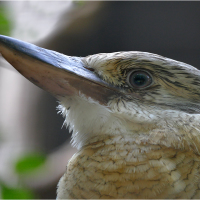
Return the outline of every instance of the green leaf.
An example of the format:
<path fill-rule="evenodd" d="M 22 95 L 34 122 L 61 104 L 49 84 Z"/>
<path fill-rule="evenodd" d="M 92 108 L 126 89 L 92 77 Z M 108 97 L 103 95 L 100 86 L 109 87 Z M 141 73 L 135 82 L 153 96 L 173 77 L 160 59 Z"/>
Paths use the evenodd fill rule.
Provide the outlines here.
<path fill-rule="evenodd" d="M 46 158 L 43 154 L 35 153 L 30 153 L 32 154 L 28 154 L 22 157 L 17 161 L 15 165 L 15 169 L 16 173 L 21 174 L 28 173 L 33 171 L 38 168 L 45 163 Z"/>
<path fill-rule="evenodd" d="M 2 195 L 1 198 L 4 199 L 34 199 L 35 197 L 33 193 L 29 190 L 20 188 L 9 188 L 8 186 L 2 185 L 1 186 L 1 191 Z"/>
<path fill-rule="evenodd" d="M 10 22 L 8 15 L 9 17 L 9 14 L 5 7 L 1 4 L 0 5 L 0 34 L 6 35 L 10 35 L 11 29 L 11 20 Z"/>

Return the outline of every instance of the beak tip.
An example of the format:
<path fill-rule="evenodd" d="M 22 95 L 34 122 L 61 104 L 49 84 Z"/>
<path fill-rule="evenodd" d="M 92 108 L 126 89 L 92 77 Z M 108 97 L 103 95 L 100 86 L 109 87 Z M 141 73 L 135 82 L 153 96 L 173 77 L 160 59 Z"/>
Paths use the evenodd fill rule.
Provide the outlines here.
<path fill-rule="evenodd" d="M 8 46 L 12 47 L 14 43 L 15 44 L 18 40 L 15 39 L 7 36 L 1 35 L 0 36 L 0 43 L 6 46 Z"/>
<path fill-rule="evenodd" d="M 46 52 L 50 52 L 50 51 L 37 46 L 33 44 L 16 39 L 8 36 L 0 35 L 0 53 L 4 54 L 3 53 L 3 50 L 4 48 L 16 51 L 18 53 L 23 54 L 30 57 L 34 58 L 35 60 L 39 60 L 46 63 L 53 64 L 54 64 L 54 61 L 50 59 L 49 60 L 47 55 L 46 57 Z M 1 50 L 1 46 L 3 47 Z"/>

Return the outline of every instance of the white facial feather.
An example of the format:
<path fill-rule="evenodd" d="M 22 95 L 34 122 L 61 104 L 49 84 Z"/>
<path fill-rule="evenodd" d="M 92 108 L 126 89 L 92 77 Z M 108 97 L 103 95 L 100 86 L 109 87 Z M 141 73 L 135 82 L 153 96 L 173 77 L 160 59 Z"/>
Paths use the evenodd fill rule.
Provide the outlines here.
<path fill-rule="evenodd" d="M 119 118 L 114 116 L 110 110 L 106 107 L 101 105 L 90 98 L 85 98 L 83 94 L 77 97 L 73 97 L 65 98 L 61 100 L 61 105 L 58 106 L 58 108 L 64 117 L 65 119 L 64 123 L 68 126 L 70 131 L 73 131 L 72 138 L 72 144 L 79 149 L 86 144 L 91 137 L 101 134 L 114 134 L 121 133 L 125 132 L 124 127 L 122 123 L 123 120 L 119 119 Z M 70 110 L 65 109 L 70 106 Z"/>

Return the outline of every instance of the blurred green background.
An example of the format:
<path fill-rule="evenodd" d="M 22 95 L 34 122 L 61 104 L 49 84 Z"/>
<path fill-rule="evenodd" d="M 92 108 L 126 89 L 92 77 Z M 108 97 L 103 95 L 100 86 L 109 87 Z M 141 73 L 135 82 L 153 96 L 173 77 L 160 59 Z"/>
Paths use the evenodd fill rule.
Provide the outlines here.
<path fill-rule="evenodd" d="M 0 6 L 0 34 L 5 35 L 10 35 L 12 26 L 12 22 L 9 18 L 9 14 L 6 8 L 3 4 L 0 4 L 1 8 Z"/>
<path fill-rule="evenodd" d="M 189 2 L 134 1 L 106 1 L 102 2 L 98 1 L 29 1 L 0 1 L 0 34 L 6 35 L 30 42 L 42 47 L 54 50 L 68 55 L 81 56 L 86 56 L 91 54 L 121 51 L 142 51 L 154 53 L 190 64 L 196 67 L 200 66 L 200 61 L 199 57 L 200 51 L 200 2 Z M 68 161 L 75 151 L 69 143 L 70 139 L 70 135 L 66 129 L 62 128 L 63 120 L 61 116 L 57 114 L 56 107 L 58 104 L 55 98 L 35 86 L 20 75 L 7 63 L 2 58 L 0 61 L 0 157 L 1 161 L 0 168 L 0 190 L 2 199 L 52 199 L 56 197 L 56 186 L 60 178 L 64 172 Z"/>

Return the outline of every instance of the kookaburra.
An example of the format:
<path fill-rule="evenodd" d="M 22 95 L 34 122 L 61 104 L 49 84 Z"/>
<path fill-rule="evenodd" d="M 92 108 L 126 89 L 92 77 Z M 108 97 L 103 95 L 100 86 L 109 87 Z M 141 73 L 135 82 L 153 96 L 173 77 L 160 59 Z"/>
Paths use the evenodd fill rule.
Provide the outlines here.
<path fill-rule="evenodd" d="M 194 198 L 200 198 L 200 71 L 190 65 L 151 53 L 134 51 L 126 52 L 102 53 L 85 57 L 71 57 L 5 36 L 0 36 L 0 54 L 22 74 L 33 83 L 54 95 L 60 102 L 59 109 L 65 119 L 65 124 L 73 131 L 72 138 L 72 143 L 79 151 L 72 157 L 67 166 L 67 170 L 58 183 L 57 199 L 123 199 L 156 198 L 160 199 L 167 198 L 179 198 L 183 199 Z"/>

